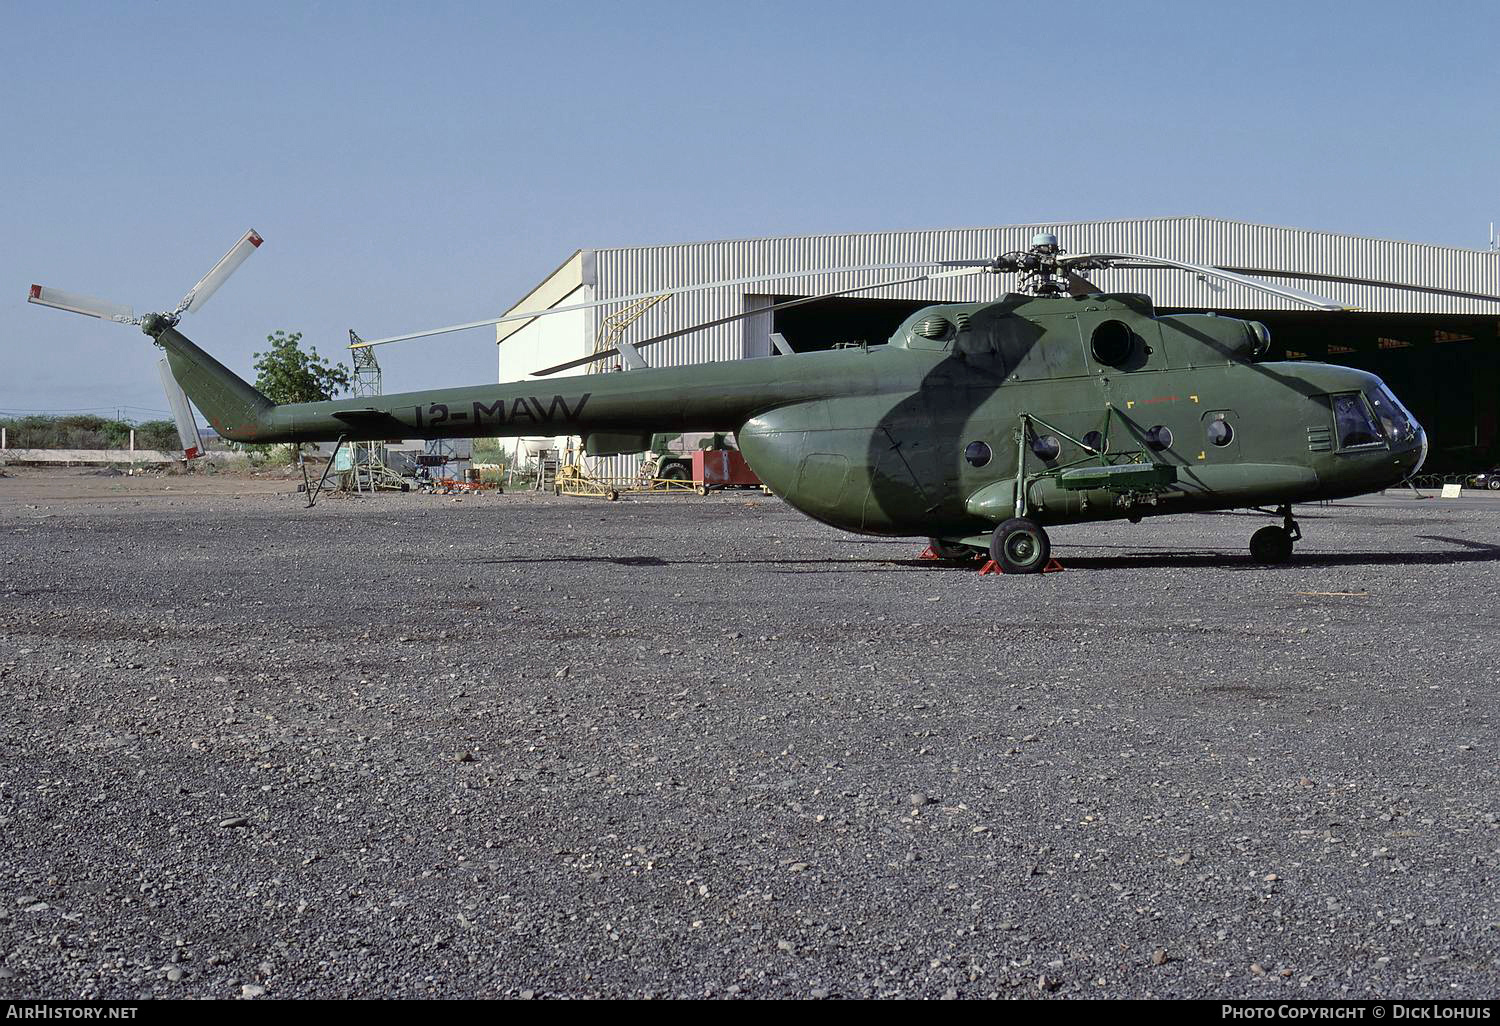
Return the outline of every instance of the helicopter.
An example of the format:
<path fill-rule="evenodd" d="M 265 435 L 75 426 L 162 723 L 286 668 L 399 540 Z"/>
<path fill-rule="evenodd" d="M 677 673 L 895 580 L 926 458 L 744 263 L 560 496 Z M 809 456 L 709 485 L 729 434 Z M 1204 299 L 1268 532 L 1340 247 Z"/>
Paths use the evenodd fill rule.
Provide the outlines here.
<path fill-rule="evenodd" d="M 909 315 L 887 342 L 797 354 L 777 339 L 778 357 L 650 368 L 639 350 L 712 325 L 767 312 L 765 308 L 684 328 L 541 370 L 525 381 L 276 405 L 177 330 L 181 316 L 196 309 L 261 242 L 253 230 L 170 312 L 137 316 L 126 307 L 33 285 L 28 301 L 140 327 L 165 352 L 172 376 L 223 438 L 251 443 L 350 442 L 405 437 L 577 435 L 591 457 L 640 452 L 662 431 L 733 432 L 750 468 L 775 494 L 806 515 L 842 530 L 867 535 L 928 538 L 933 555 L 954 561 L 986 556 L 1003 574 L 1038 574 L 1053 564 L 1048 526 L 1247 508 L 1276 518 L 1249 538 L 1250 557 L 1263 565 L 1288 561 L 1301 534 L 1292 504 L 1351 497 L 1397 485 L 1415 474 L 1427 455 L 1426 433 L 1382 380 L 1362 370 L 1320 363 L 1269 361 L 1270 332 L 1258 322 L 1208 313 L 1158 315 L 1146 294 L 1104 292 L 1084 275 L 1118 268 L 1175 270 L 1236 283 L 1324 311 L 1350 307 L 1231 268 L 1139 254 L 1068 254 L 1051 234 L 1037 234 L 1029 248 L 992 258 L 815 270 L 682 286 L 669 294 L 827 272 L 914 272 L 905 277 L 776 303 L 773 310 L 895 285 L 975 274 L 1016 275 L 1016 287 L 993 302 L 934 304 Z M 350 332 L 354 348 L 651 297 L 621 296 L 366 342 Z M 1255 274 L 1403 288 L 1500 302 L 1497 296 L 1316 273 L 1255 269 Z M 618 360 L 624 372 L 546 380 L 551 374 L 605 360 Z"/>

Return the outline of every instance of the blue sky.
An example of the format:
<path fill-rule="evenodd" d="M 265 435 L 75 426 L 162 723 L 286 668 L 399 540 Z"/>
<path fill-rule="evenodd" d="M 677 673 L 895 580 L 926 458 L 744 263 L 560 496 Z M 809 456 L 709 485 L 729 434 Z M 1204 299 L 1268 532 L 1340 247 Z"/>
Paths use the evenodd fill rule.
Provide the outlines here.
<path fill-rule="evenodd" d="M 139 417 L 164 408 L 149 341 L 132 330 L 25 304 L 32 281 L 154 309 L 169 307 L 247 227 L 261 231 L 267 244 L 184 330 L 247 377 L 253 353 L 273 329 L 299 330 L 325 355 L 339 354 L 349 326 L 369 337 L 497 315 L 577 248 L 767 235 L 1194 214 L 1481 248 L 1500 213 L 1500 5 L 1489 3 L 898 3 L 370 3 L 1 3 L 0 72 L 0 410 L 136 407 Z M 382 349 L 387 391 L 493 380 L 493 334 L 480 331 Z"/>

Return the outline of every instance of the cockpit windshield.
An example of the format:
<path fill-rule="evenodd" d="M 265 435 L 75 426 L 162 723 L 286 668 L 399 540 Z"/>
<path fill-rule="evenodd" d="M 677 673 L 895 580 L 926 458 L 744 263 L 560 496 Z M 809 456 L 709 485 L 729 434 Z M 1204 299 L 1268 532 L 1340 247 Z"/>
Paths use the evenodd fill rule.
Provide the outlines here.
<path fill-rule="evenodd" d="M 1415 427 L 1409 414 L 1389 390 L 1383 384 L 1376 392 L 1366 395 L 1388 438 L 1393 443 L 1407 442 L 1415 433 Z"/>

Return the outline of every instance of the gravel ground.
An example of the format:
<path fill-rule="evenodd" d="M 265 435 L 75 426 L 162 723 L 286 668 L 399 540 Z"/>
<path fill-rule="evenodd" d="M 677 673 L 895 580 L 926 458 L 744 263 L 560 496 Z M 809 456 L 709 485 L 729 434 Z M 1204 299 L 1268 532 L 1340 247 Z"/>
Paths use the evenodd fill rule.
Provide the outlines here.
<path fill-rule="evenodd" d="M 7 495 L 0 486 L 0 997 L 376 996 L 1493 997 L 1500 992 L 1500 835 L 1495 702 L 1500 501 L 1384 498 L 1299 510 L 1306 539 L 1293 566 L 1258 568 L 1244 554 L 1255 518 L 1212 515 L 1054 531 L 1064 574 L 1000 578 L 914 560 L 923 543 L 846 537 L 759 495 L 625 501 L 400 495 L 329 499 L 310 511 L 289 494 L 130 494 L 110 501 Z"/>

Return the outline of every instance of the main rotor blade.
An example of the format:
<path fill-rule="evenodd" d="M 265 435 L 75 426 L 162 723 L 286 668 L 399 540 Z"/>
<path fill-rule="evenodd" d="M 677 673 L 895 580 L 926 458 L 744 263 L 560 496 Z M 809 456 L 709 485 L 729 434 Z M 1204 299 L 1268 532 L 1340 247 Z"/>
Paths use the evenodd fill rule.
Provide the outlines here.
<path fill-rule="evenodd" d="M 660 342 L 694 333 L 698 331 L 755 316 L 854 293 L 919 282 L 985 273 L 986 267 L 978 267 L 950 269 L 898 280 L 888 281 L 789 300 L 763 307 L 726 316 L 656 336 L 630 344 L 637 350 Z M 535 377 L 547 376 L 565 370 L 615 358 L 618 354 L 614 347 L 590 355 L 534 372 Z"/>
<path fill-rule="evenodd" d="M 1062 268 L 1089 269 L 1093 267 L 1114 267 L 1122 269 L 1178 269 L 1230 282 L 1327 311 L 1348 311 L 1356 308 L 1324 297 L 1283 286 L 1279 286 L 1215 266 L 1200 265 L 1168 258 L 1130 254 L 1079 254 L 1061 257 L 1058 262 Z"/>
<path fill-rule="evenodd" d="M 1335 275 L 1274 269 L 1226 267 L 1220 269 L 1239 274 L 1289 278 L 1303 280 L 1324 281 L 1364 286 L 1386 288 L 1485 301 L 1500 302 L 1500 296 L 1439 287 L 1394 282 L 1350 276 Z"/>
<path fill-rule="evenodd" d="M 108 302 L 91 297 L 33 284 L 29 289 L 28 302 L 94 317 L 124 323 L 137 323 L 132 307 Z"/>
<path fill-rule="evenodd" d="M 509 313 L 498 317 L 351 344 L 351 348 L 380 345 L 516 321 L 648 299 L 661 295 L 671 295 L 751 284 L 819 275 L 897 270 L 938 266 L 938 260 L 913 263 L 887 264 L 801 270 L 792 272 L 769 274 L 668 288 L 588 302 L 528 311 Z"/>
<path fill-rule="evenodd" d="M 225 281 L 263 242 L 262 237 L 252 229 L 247 232 L 209 271 L 184 297 L 176 309 L 177 315 L 192 312 L 201 307 Z"/>

